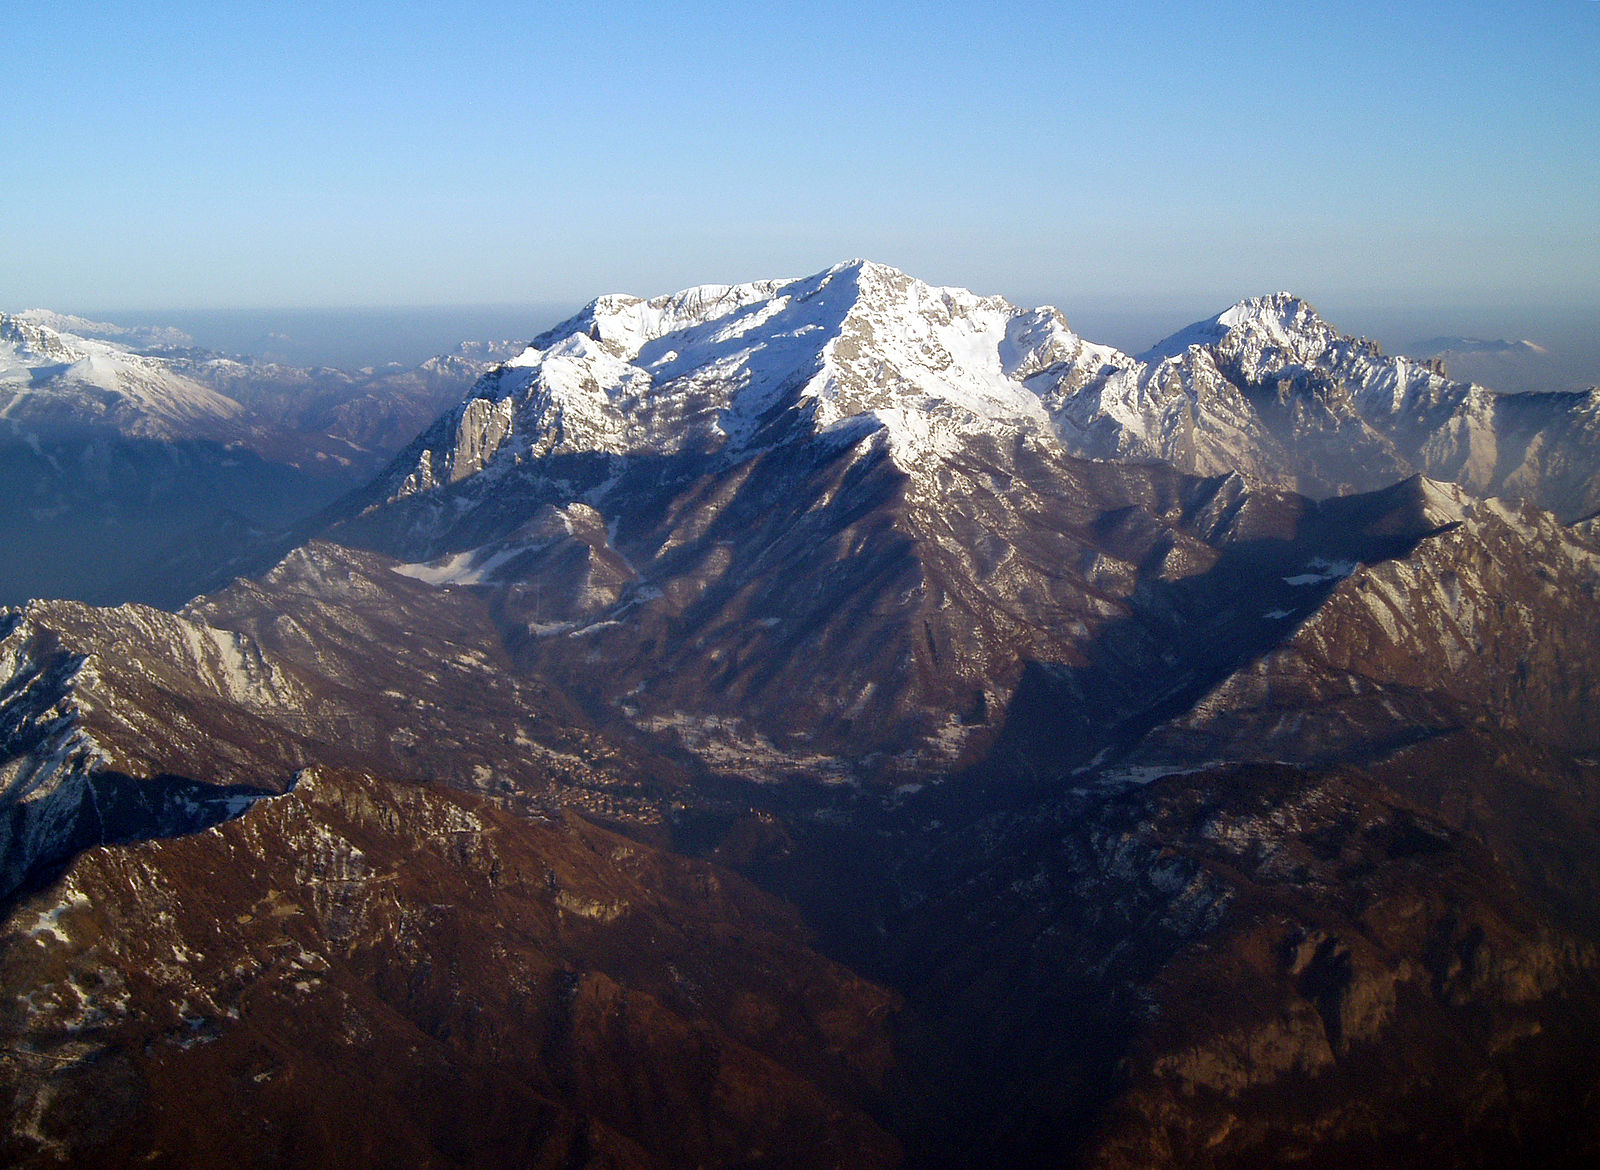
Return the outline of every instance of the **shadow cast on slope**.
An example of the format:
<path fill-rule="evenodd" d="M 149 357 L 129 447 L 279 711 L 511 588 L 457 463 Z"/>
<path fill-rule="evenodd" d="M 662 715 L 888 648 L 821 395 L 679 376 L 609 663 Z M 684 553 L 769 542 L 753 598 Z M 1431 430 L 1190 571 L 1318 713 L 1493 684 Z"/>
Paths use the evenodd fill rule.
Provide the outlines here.
<path fill-rule="evenodd" d="M 974 814 L 1074 783 L 1085 783 L 1126 757 L 1156 729 L 1191 710 L 1218 685 L 1282 646 L 1358 566 L 1407 557 L 1421 542 L 1455 526 L 1433 524 L 1417 506 L 1412 480 L 1384 492 L 1319 502 L 1294 498 L 1296 506 L 1277 519 L 1278 532 L 1222 542 L 1216 562 L 1200 573 L 1176 576 L 1165 573 L 1157 555 L 1146 554 L 1125 615 L 1105 622 L 1085 648 L 1079 664 L 1028 662 L 987 755 L 956 779 L 931 791 L 930 800 L 947 802 L 939 815 L 961 817 L 964 804 Z M 1130 509 L 1101 520 L 1102 535 L 1111 547 L 1144 543 L 1137 534 L 1118 530 L 1144 520 Z M 1397 742 L 1369 745 L 1380 752 L 1401 744 Z"/>
<path fill-rule="evenodd" d="M 69 780 L 45 797 L 8 802 L 0 811 L 0 921 L 7 917 L 19 902 L 54 883 L 82 852 L 101 846 L 124 845 L 194 834 L 246 813 L 258 800 L 282 794 L 249 786 L 211 784 L 168 773 L 142 780 L 114 771 L 98 771 L 77 781 Z"/>
<path fill-rule="evenodd" d="M 1149 790 L 1129 783 L 1102 787 L 1095 780 L 1165 723 L 1190 710 L 1216 685 L 1282 644 L 1356 565 L 1406 556 L 1439 530 L 1404 486 L 1362 501 L 1295 502 L 1270 532 L 1225 542 L 1211 567 L 1186 576 L 1165 574 L 1159 550 L 1144 554 L 1127 613 L 1102 625 L 1075 665 L 1029 661 L 989 751 L 959 775 L 886 802 L 871 794 L 840 794 L 829 816 L 786 818 L 798 806 L 779 790 L 749 797 L 780 817 L 686 826 L 703 847 L 800 906 L 829 953 L 909 996 L 901 1034 L 904 1084 L 894 1128 L 913 1135 L 927 1165 L 993 1164 L 978 1151 L 1003 1127 L 1014 1154 L 1043 1157 L 1082 1147 L 1121 1085 L 1118 1069 L 1139 1023 L 1142 989 L 1213 924 L 1224 895 L 1193 866 L 1176 864 L 1142 834 Z M 1151 549 L 1149 516 L 1132 507 L 1103 516 L 1097 536 L 1111 552 Z M 1195 888 L 1186 922 L 1167 923 L 1174 888 Z M 1448 731 L 1452 713 L 1434 708 L 1419 737 Z M 1370 747 L 1377 754 L 1404 745 L 1404 736 Z"/>

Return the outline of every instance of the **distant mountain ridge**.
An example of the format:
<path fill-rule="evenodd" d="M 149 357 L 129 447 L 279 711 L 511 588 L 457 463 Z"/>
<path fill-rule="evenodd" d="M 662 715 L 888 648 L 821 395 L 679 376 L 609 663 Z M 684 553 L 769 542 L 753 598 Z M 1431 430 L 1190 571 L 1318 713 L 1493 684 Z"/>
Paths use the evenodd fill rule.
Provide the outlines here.
<path fill-rule="evenodd" d="M 1527 339 L 1508 340 L 1503 338 L 1490 339 L 1460 336 L 1437 336 L 1413 343 L 1409 348 L 1416 352 L 1428 356 L 1465 353 L 1478 354 L 1543 354 L 1548 352 L 1545 347 Z"/>
<path fill-rule="evenodd" d="M 163 439 L 227 437 L 232 424 L 245 413 L 242 405 L 178 371 L 164 358 L 147 355 L 120 343 L 68 333 L 40 322 L 39 318 L 61 319 L 36 312 L 21 316 L 0 316 L 0 416 L 19 426 L 54 431 L 104 427 L 132 437 Z"/>
<path fill-rule="evenodd" d="M 387 454 L 453 401 L 492 364 L 522 349 L 521 342 L 463 342 L 455 352 L 434 356 L 413 369 L 392 368 L 356 371 L 288 366 L 197 349 L 188 335 L 169 327 L 127 327 L 41 310 L 0 316 L 0 416 L 14 419 L 14 425 L 56 432 L 87 430 L 160 440 L 207 439 L 240 444 L 306 464 L 360 465 Z"/>
<path fill-rule="evenodd" d="M 59 313 L 48 309 L 31 309 L 12 314 L 17 321 L 82 338 L 115 342 L 121 345 L 146 351 L 179 349 L 195 346 L 195 338 L 180 329 L 170 326 L 129 326 L 88 319 L 79 315 Z"/>
<path fill-rule="evenodd" d="M 365 479 L 441 410 L 455 403 L 504 348 L 482 343 L 432 359 L 415 369 L 360 372 L 287 367 L 235 358 L 195 348 L 181 332 L 165 328 L 130 328 L 37 310 L 0 318 L 0 537 L 30 555 L 12 558 L 0 572 L 0 598 L 68 595 L 90 601 L 142 600 L 174 605 L 260 561 L 253 559 L 287 525 L 307 516 Z"/>

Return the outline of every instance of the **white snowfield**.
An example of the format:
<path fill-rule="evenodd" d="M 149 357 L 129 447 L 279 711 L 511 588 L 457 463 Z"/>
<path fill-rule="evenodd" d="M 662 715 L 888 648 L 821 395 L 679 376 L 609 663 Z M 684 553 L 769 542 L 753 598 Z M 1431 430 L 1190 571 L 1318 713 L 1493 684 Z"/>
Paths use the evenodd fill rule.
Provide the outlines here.
<path fill-rule="evenodd" d="M 895 461 L 911 473 L 949 458 L 976 435 L 1042 437 L 1081 457 L 1167 462 L 1200 475 L 1231 472 L 1319 494 L 1375 488 L 1419 472 L 1485 494 L 1505 489 L 1577 515 L 1600 485 L 1570 471 L 1600 460 L 1551 459 L 1549 437 L 1531 440 L 1501 417 L 1502 394 L 1448 379 L 1436 364 L 1388 357 L 1372 342 L 1340 334 L 1304 301 L 1287 293 L 1247 299 L 1135 356 L 1081 339 L 1054 307 L 1027 309 L 961 289 L 930 286 L 888 266 L 854 259 L 807 278 L 697 287 L 660 298 L 604 295 L 480 381 L 472 396 L 419 440 L 388 480 L 391 500 L 554 453 L 666 454 L 703 450 L 734 459 L 792 435 L 795 423 L 849 444 L 882 434 Z M 1561 442 L 1600 446 L 1600 395 L 1519 395 L 1519 410 L 1536 414 L 1533 430 L 1561 430 Z M 1560 500 L 1540 498 L 1560 468 Z"/>

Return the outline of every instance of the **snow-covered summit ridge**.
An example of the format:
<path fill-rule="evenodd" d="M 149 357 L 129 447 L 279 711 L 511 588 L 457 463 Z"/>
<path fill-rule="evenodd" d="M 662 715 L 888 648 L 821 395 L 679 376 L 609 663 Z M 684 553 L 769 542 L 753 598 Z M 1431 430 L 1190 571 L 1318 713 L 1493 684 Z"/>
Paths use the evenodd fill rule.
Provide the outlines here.
<path fill-rule="evenodd" d="M 1054 308 L 1025 309 L 962 289 L 931 286 L 889 266 L 854 259 L 805 278 L 695 287 L 653 299 L 614 295 L 599 297 L 483 380 L 469 399 L 424 440 L 412 488 L 471 473 L 497 454 L 512 459 L 558 452 L 669 453 L 696 448 L 742 451 L 764 442 L 773 425 L 799 422 L 808 433 L 835 433 L 853 439 L 882 431 L 897 459 L 907 464 L 945 452 L 974 432 L 1048 431 L 1050 423 L 1033 380 L 1078 361 L 1094 365 L 1123 355 L 1081 341 Z M 459 456 L 463 444 L 475 450 L 465 466 Z"/>
<path fill-rule="evenodd" d="M 720 381 L 726 397 L 718 422 L 727 434 L 737 435 L 789 390 L 815 405 L 821 427 L 883 407 L 946 405 L 981 419 L 1041 422 L 1034 396 L 1019 391 L 1020 379 L 1071 353 L 1075 339 L 1054 309 L 1022 310 L 997 297 L 980 297 L 964 289 L 933 287 L 888 266 L 854 259 L 804 279 L 701 286 L 649 300 L 619 296 L 600 297 L 575 318 L 540 338 L 512 365 L 536 368 L 552 357 L 589 356 L 584 339 L 596 341 L 606 354 L 645 374 L 657 394 Z"/>
<path fill-rule="evenodd" d="M 1386 356 L 1376 342 L 1338 332 L 1306 301 L 1288 292 L 1248 298 L 1179 332 L 1137 357 L 1078 337 L 1054 308 L 1028 309 L 959 288 L 935 287 L 885 265 L 854 259 L 805 278 L 695 287 L 663 297 L 601 296 L 480 381 L 470 396 L 413 444 L 379 484 L 387 500 L 556 454 L 672 456 L 692 451 L 732 459 L 801 437 L 883 445 L 907 472 L 947 460 L 978 436 L 1059 443 L 1072 455 L 1097 460 L 1161 461 L 1200 475 L 1232 473 L 1321 496 L 1382 487 L 1420 472 L 1485 494 L 1510 493 L 1571 516 L 1600 508 L 1600 463 L 1592 454 L 1600 432 L 1600 397 L 1504 396 L 1448 377 L 1439 362 Z"/>
<path fill-rule="evenodd" d="M 1205 476 L 1233 471 L 1317 496 L 1377 489 L 1416 473 L 1463 485 L 1476 495 L 1510 495 L 1574 517 L 1600 506 L 1600 398 L 1548 393 L 1504 395 L 1474 384 L 1450 379 L 1440 361 L 1387 355 L 1374 341 L 1341 333 L 1298 296 L 1280 293 L 1244 300 L 1163 340 L 1121 369 L 1073 370 L 1046 398 L 1057 433 L 1073 453 L 1094 459 L 1159 460 Z"/>

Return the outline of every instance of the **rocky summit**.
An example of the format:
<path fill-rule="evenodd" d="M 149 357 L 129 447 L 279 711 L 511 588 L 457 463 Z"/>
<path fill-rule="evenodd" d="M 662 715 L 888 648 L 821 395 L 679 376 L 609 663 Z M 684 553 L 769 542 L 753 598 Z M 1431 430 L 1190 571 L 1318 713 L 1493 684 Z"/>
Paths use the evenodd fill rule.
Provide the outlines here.
<path fill-rule="evenodd" d="M 1600 1018 L 1600 543 L 1596 395 L 1500 395 L 1338 332 L 1297 297 L 1250 299 L 1136 356 L 1082 340 L 1063 318 L 854 260 L 808 278 L 597 300 L 499 365 L 277 561 L 174 610 L 37 600 L 0 618 L 1 1111 L 7 1164 L 686 1166 L 1400 1166 L 1589 1165 L 1600 1151 L 1592 1044 Z"/>

